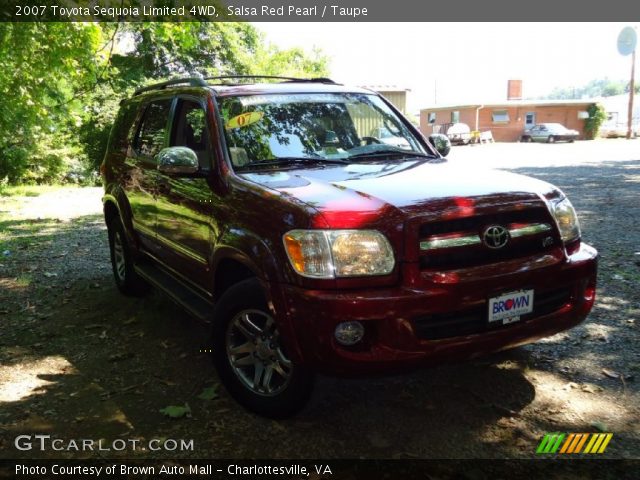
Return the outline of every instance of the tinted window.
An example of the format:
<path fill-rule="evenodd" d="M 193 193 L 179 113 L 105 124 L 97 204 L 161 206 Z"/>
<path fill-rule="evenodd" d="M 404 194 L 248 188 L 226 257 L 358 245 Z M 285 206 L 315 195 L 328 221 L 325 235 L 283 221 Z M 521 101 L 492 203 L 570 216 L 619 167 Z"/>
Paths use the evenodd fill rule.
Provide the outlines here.
<path fill-rule="evenodd" d="M 128 104 L 122 105 L 115 120 L 110 139 L 108 151 L 120 151 L 126 154 L 129 141 L 131 137 L 128 134 L 132 128 L 137 112 L 137 110 L 134 105 Z"/>
<path fill-rule="evenodd" d="M 200 166 L 208 166 L 209 162 L 207 153 L 208 137 L 206 125 L 206 115 L 204 110 L 199 103 L 187 100 L 179 100 L 175 118 L 173 124 L 173 130 L 170 146 L 183 146 L 192 149 L 197 155 L 200 161 Z"/>
<path fill-rule="evenodd" d="M 352 156 L 374 155 L 378 152 L 414 152 L 422 154 L 424 150 L 417 138 L 411 133 L 396 114 L 376 95 L 349 93 L 340 94 L 302 93 L 258 95 L 222 98 L 221 112 L 225 126 L 226 142 L 233 165 L 237 167 L 251 166 L 261 162 L 273 162 L 281 158 L 313 159 L 317 161 L 348 158 Z"/>
<path fill-rule="evenodd" d="M 138 153 L 145 156 L 154 156 L 164 147 L 165 131 L 171 105 L 171 100 L 167 99 L 154 102 L 148 105 L 144 114 L 142 122 L 134 146 Z"/>

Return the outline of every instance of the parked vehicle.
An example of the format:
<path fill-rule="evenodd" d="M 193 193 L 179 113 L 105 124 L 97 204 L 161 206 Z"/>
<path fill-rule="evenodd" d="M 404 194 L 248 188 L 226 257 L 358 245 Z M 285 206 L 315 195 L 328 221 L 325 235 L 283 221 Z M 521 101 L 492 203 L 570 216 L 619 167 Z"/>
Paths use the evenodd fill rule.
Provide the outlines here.
<path fill-rule="evenodd" d="M 628 128 L 626 124 L 614 123 L 606 123 L 601 126 L 599 132 L 599 136 L 606 138 L 626 138 L 628 132 Z M 632 125 L 632 138 L 636 138 L 640 136 L 640 125 Z"/>
<path fill-rule="evenodd" d="M 411 146 L 403 136 L 396 134 L 400 132 L 392 133 L 390 129 L 386 126 L 382 126 L 373 129 L 370 134 L 371 139 L 369 143 L 383 143 L 389 145 L 394 146 L 405 149 L 411 149 Z"/>
<path fill-rule="evenodd" d="M 623 124 L 613 123 L 604 123 L 600 128 L 599 133 L 601 137 L 608 138 L 625 138 L 627 134 L 627 126 Z"/>
<path fill-rule="evenodd" d="M 542 123 L 534 126 L 528 130 L 525 131 L 521 138 L 521 141 L 526 142 L 540 141 L 542 142 L 553 143 L 559 141 L 564 141 L 573 142 L 580 137 L 580 133 L 575 130 L 570 130 L 558 123 Z"/>
<path fill-rule="evenodd" d="M 105 186 L 104 211 L 115 283 L 124 294 L 140 295 L 152 284 L 199 319 L 212 323 L 211 354 L 222 383 L 237 401 L 254 412 L 274 418 L 290 415 L 302 408 L 311 393 L 315 373 L 338 375 L 367 375 L 470 358 L 532 342 L 574 326 L 584 320 L 595 300 L 597 252 L 582 241 L 577 216 L 569 200 L 559 189 L 547 183 L 511 173 L 494 171 L 470 175 L 445 161 L 451 145 L 444 134 L 426 138 L 384 98 L 368 90 L 337 85 L 329 80 L 282 79 L 279 83 L 247 83 L 245 78 L 179 79 L 145 87 L 121 103 L 101 170 Z M 377 143 L 368 138 L 372 129 L 387 125 L 409 148 Z"/>
<path fill-rule="evenodd" d="M 463 123 L 454 123 L 447 129 L 446 134 L 450 140 L 452 144 L 461 145 L 465 145 L 469 144 L 472 140 L 472 136 L 470 128 L 467 124 Z"/>

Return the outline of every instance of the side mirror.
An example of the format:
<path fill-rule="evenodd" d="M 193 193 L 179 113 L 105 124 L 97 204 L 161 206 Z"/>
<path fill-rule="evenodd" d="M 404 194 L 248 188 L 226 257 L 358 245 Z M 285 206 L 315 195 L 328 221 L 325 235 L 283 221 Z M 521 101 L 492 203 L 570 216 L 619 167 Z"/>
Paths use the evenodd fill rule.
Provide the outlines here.
<path fill-rule="evenodd" d="M 451 143 L 449 139 L 446 135 L 437 133 L 432 133 L 428 138 L 429 141 L 434 147 L 441 156 L 446 157 L 451 149 Z"/>
<path fill-rule="evenodd" d="M 158 165 L 158 170 L 163 173 L 181 175 L 189 175 L 196 174 L 199 170 L 199 161 L 195 152 L 191 149 L 187 147 L 175 146 L 177 147 L 171 147 L 161 150 L 157 157 Z"/>

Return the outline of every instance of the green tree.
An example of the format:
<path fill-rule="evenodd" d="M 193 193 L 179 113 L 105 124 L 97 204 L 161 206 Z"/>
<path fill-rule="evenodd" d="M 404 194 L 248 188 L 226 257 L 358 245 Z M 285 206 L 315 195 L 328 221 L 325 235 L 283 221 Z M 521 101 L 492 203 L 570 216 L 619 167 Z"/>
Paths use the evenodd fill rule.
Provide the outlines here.
<path fill-rule="evenodd" d="M 589 116 L 585 121 L 585 131 L 589 139 L 593 139 L 597 137 L 599 130 L 601 126 L 607 118 L 606 109 L 600 104 L 593 104 L 588 107 L 587 111 Z"/>
<path fill-rule="evenodd" d="M 286 50 L 281 50 L 271 45 L 258 49 L 256 60 L 258 61 L 252 63 L 250 69 L 252 74 L 276 75 L 298 77 L 324 77 L 328 75 L 328 58 L 322 54 L 319 50 L 315 49 L 309 54 L 299 48 L 294 48 Z"/>
<path fill-rule="evenodd" d="M 588 98 L 605 97 L 623 94 L 629 90 L 628 82 L 620 80 L 612 80 L 606 77 L 601 79 L 595 79 L 590 81 L 586 84 L 581 86 L 560 88 L 560 87 L 554 88 L 550 94 L 545 97 L 551 99 L 573 99 Z"/>
<path fill-rule="evenodd" d="M 198 75 L 211 76 L 235 74 L 321 76 L 327 75 L 327 61 L 318 50 L 309 55 L 299 49 L 281 50 L 272 46 L 266 46 L 263 34 L 250 24 L 228 22 L 206 23 L 142 23 L 122 24 L 114 40 L 121 47 L 128 43 L 128 50 L 117 49 L 111 56 L 109 69 L 110 81 L 103 81 L 93 92 L 86 108 L 87 115 L 80 132 L 90 167 L 95 169 L 102 161 L 111 125 L 117 111 L 117 100 L 128 95 L 137 87 L 144 84 L 181 75 Z"/>
<path fill-rule="evenodd" d="M 264 35 L 249 23 L 218 22 L 144 23 L 53 23 L 0 23 L 0 95 L 14 100 L 0 104 L 0 181 L 19 182 L 43 182 L 60 180 L 66 171 L 80 169 L 82 165 L 94 172 L 102 160 L 112 122 L 117 112 L 119 100 L 131 94 L 135 88 L 147 83 L 181 75 L 267 74 L 282 75 L 326 76 L 327 60 L 316 50 L 309 55 L 299 49 L 283 50 L 265 44 Z"/>
<path fill-rule="evenodd" d="M 95 81 L 98 70 L 101 31 L 100 26 L 70 23 L 0 23 L 0 94 L 4 100 L 0 109 L 0 178 L 15 182 L 25 179 L 27 170 L 31 169 L 33 174 L 28 179 L 35 181 L 48 181 L 48 175 L 39 176 L 38 172 L 62 170 L 66 154 L 58 156 L 62 137 L 72 124 L 79 124 L 80 119 L 74 113 L 73 97 L 77 90 L 86 89 Z M 44 155 L 46 143 L 57 148 Z"/>

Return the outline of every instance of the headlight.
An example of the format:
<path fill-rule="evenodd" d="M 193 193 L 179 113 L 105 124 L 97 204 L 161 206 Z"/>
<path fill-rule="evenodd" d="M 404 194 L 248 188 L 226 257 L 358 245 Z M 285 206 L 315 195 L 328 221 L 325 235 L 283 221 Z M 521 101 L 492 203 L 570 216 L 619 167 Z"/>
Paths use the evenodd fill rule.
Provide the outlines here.
<path fill-rule="evenodd" d="M 374 230 L 292 230 L 284 235 L 283 239 L 286 252 L 291 263 L 296 272 L 307 277 L 328 279 L 338 277 L 350 277 L 380 275 L 385 275 L 392 272 L 395 262 L 393 252 L 387 238 L 379 232 Z"/>
<path fill-rule="evenodd" d="M 579 238 L 581 234 L 578 219 L 575 210 L 567 197 L 557 200 L 551 202 L 551 211 L 557 223 L 562 239 L 565 244 L 570 242 Z"/>

